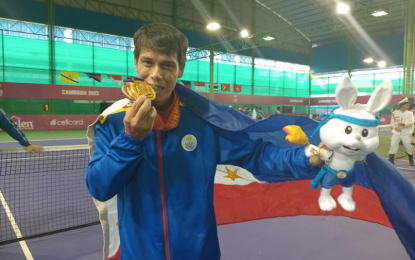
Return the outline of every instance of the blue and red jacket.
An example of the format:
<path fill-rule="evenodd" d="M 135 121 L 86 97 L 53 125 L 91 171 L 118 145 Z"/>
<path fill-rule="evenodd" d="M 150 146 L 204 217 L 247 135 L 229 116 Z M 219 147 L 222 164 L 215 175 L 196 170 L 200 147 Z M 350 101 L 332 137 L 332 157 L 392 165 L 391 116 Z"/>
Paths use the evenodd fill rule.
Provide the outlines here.
<path fill-rule="evenodd" d="M 121 259 L 212 260 L 220 259 L 220 253 L 213 202 L 214 178 L 217 164 L 229 164 L 242 167 L 254 174 L 257 179 L 267 182 L 309 178 L 315 176 L 318 171 L 312 167 L 304 153 L 304 148 L 283 148 L 262 139 L 256 138 L 246 131 L 231 131 L 228 127 L 238 127 L 242 130 L 252 123 L 251 119 L 235 111 L 241 118 L 236 123 L 223 120 L 215 121 L 213 114 L 198 115 L 198 109 L 193 109 L 185 104 L 179 105 L 180 115 L 178 126 L 168 131 L 154 130 L 143 140 L 134 139 L 124 132 L 123 120 L 127 107 L 106 116 L 95 126 L 95 149 L 88 167 L 86 180 L 89 192 L 96 200 L 105 201 L 118 194 L 118 214 L 121 245 Z M 204 116 L 210 117 L 208 121 Z"/>

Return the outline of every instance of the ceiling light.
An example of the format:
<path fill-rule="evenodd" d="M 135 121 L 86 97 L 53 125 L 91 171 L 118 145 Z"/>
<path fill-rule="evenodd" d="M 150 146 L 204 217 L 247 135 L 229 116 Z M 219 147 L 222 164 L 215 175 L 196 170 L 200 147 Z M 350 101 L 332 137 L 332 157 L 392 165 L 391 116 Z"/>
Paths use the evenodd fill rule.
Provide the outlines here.
<path fill-rule="evenodd" d="M 215 22 L 212 22 L 208 24 L 206 28 L 209 30 L 216 30 L 220 28 L 221 27 L 219 23 Z"/>
<path fill-rule="evenodd" d="M 264 40 L 269 41 L 276 39 L 275 38 L 271 36 L 267 36 L 263 38 Z"/>
<path fill-rule="evenodd" d="M 381 68 L 382 68 L 386 67 L 386 62 L 384 61 L 379 61 L 378 63 L 378 67 Z"/>
<path fill-rule="evenodd" d="M 363 60 L 365 63 L 372 63 L 374 60 L 371 58 L 367 58 Z"/>
<path fill-rule="evenodd" d="M 245 29 L 240 32 L 241 33 L 241 37 L 245 38 L 249 36 L 249 32 Z"/>
<path fill-rule="evenodd" d="M 388 15 L 388 12 L 385 10 L 384 10 L 380 9 L 382 10 L 378 10 L 372 11 L 374 12 L 370 15 L 377 17 Z"/>
<path fill-rule="evenodd" d="M 337 4 L 337 13 L 340 14 L 344 14 L 348 13 L 350 9 L 349 5 L 348 5 L 344 3 L 341 2 Z"/>

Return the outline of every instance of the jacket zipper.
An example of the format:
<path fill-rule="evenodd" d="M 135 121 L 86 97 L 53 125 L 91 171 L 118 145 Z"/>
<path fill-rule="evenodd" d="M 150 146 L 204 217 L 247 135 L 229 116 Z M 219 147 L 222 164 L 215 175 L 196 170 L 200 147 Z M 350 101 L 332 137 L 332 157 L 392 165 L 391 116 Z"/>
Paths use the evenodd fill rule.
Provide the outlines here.
<path fill-rule="evenodd" d="M 164 240 L 165 244 L 166 260 L 170 260 L 169 246 L 168 235 L 168 226 L 167 217 L 166 206 L 165 189 L 163 173 L 163 162 L 162 157 L 161 136 L 161 131 L 157 131 L 157 140 L 158 160 L 159 172 L 160 186 L 161 194 L 162 212 L 163 222 Z"/>

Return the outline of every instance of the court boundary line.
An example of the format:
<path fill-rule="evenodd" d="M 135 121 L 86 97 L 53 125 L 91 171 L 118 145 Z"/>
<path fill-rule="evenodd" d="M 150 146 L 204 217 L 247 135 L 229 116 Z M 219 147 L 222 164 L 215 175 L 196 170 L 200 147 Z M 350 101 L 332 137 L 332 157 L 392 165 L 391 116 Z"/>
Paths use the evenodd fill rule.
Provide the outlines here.
<path fill-rule="evenodd" d="M 412 171 L 415 170 L 415 168 L 411 169 L 411 168 L 397 167 L 396 168 L 400 169 L 407 170 L 411 171 L 412 169 Z"/>
<path fill-rule="evenodd" d="M 8 205 L 0 189 L 0 200 L 2 204 L 7 216 L 8 216 L 10 223 L 17 238 L 22 238 L 22 235 L 20 230 Z M 34 260 L 34 259 L 27 245 L 25 240 L 20 240 L 19 243 L 24 254 L 27 260 Z"/>

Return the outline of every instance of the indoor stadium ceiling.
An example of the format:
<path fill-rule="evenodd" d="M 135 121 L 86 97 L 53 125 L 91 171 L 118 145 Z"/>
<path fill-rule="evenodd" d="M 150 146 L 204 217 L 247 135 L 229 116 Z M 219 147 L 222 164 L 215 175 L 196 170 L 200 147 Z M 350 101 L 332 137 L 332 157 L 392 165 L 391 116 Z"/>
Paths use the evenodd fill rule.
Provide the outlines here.
<path fill-rule="evenodd" d="M 224 43 L 221 51 L 235 51 L 239 49 L 247 49 L 251 46 L 269 46 L 305 54 L 309 53 L 311 46 L 319 46 L 332 43 L 353 40 L 357 38 L 370 36 L 371 37 L 400 32 L 404 31 L 404 12 L 405 0 L 348 0 L 343 2 L 350 4 L 350 13 L 346 15 L 340 15 L 336 13 L 337 0 L 53 0 L 57 4 L 117 16 L 151 22 L 165 22 L 182 29 L 207 33 L 206 24 L 213 20 L 218 21 L 222 27 L 220 31 L 214 33 L 225 42 L 234 40 L 232 45 Z M 240 38 L 239 31 L 247 28 L 252 38 L 241 41 L 233 39 Z M 374 10 L 384 10 L 388 12 L 387 16 L 377 17 L 371 15 Z M 272 36 L 276 40 L 264 41 L 263 36 Z M 47 2 L 52 0 L 32 0 L 33 1 Z"/>
<path fill-rule="evenodd" d="M 333 42 L 346 41 L 358 37 L 363 37 L 362 33 L 366 33 L 370 36 L 375 36 L 399 32 L 403 32 L 404 28 L 404 0 L 372 0 L 350 1 L 343 1 L 350 5 L 350 15 L 339 15 L 336 11 L 336 5 L 341 1 L 329 0 L 257 0 L 255 1 L 281 17 L 297 30 L 314 45 L 322 45 Z M 375 10 L 386 10 L 388 15 L 380 17 L 376 17 L 371 15 Z"/>

